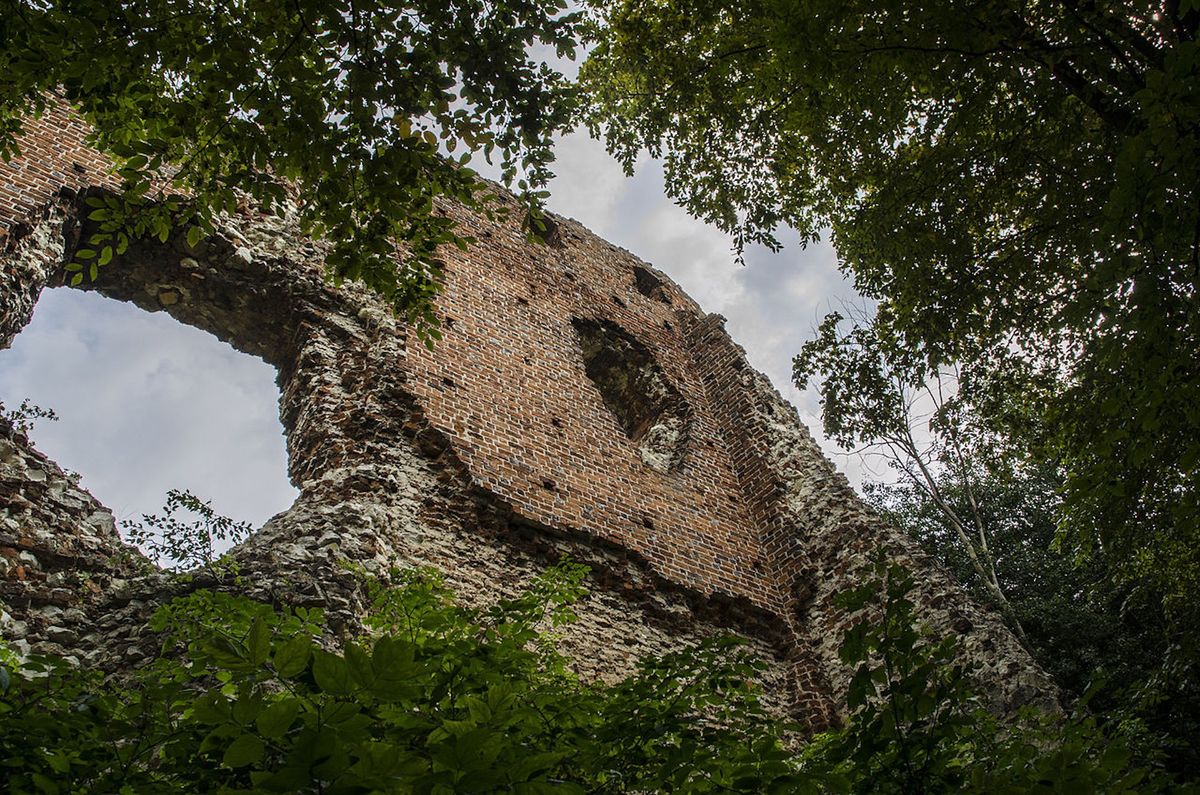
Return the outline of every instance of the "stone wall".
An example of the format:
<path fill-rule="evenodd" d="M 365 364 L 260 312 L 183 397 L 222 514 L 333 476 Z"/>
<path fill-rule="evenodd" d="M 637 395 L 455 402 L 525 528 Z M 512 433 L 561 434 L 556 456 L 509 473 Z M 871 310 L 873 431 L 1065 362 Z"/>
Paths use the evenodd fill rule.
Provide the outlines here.
<path fill-rule="evenodd" d="M 138 243 L 86 287 L 204 329 L 277 368 L 291 479 L 302 492 L 294 505 L 234 551 L 258 593 L 283 601 L 326 604 L 338 621 L 353 622 L 359 606 L 353 585 L 336 564 L 340 556 L 370 567 L 397 561 L 434 565 L 470 601 L 510 594 L 564 554 L 593 566 L 592 592 L 567 643 L 587 675 L 612 678 L 628 672 L 636 659 L 718 630 L 740 632 L 773 662 L 766 680 L 775 696 L 815 729 L 831 721 L 848 676 L 834 653 L 842 631 L 852 619 L 832 608 L 831 594 L 856 582 L 876 549 L 918 571 L 920 611 L 937 630 L 958 633 L 998 711 L 1053 697 L 1054 688 L 995 617 L 977 608 L 907 540 L 870 513 L 820 452 L 796 415 L 728 337 L 718 316 L 707 315 L 663 274 L 568 219 L 558 218 L 555 245 L 530 245 L 515 222 L 490 222 L 448 205 L 442 209 L 479 241 L 467 251 L 446 250 L 446 285 L 437 303 L 445 337 L 431 351 L 414 344 L 377 298 L 351 285 L 337 290 L 322 279 L 323 246 L 300 235 L 293 220 L 245 208 L 222 221 L 218 234 L 189 248 L 181 232 L 165 244 Z M 86 523 L 29 480 L 32 469 L 62 474 L 11 433 L 0 466 L 0 565 L 9 635 L 102 660 L 141 655 L 128 627 L 164 587 L 162 578 L 131 579 L 116 570 L 71 606 L 77 613 L 45 615 L 42 582 L 29 579 L 28 570 L 71 569 L 71 557 L 41 558 L 38 551 L 84 536 L 101 557 L 128 560 L 105 510 L 76 488 Z M 0 348 L 26 323 L 41 288 L 62 285 L 62 265 L 87 231 L 80 193 L 107 185 L 96 155 L 83 144 L 84 128 L 61 108 L 30 126 L 22 158 L 0 168 L 0 263 Z M 71 621 L 100 628 L 80 634 Z"/>

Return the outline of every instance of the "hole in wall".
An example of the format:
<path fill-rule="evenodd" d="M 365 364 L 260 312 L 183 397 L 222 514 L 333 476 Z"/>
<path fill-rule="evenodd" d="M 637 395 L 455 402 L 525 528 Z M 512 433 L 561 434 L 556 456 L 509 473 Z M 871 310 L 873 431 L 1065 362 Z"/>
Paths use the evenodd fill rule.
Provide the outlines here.
<path fill-rule="evenodd" d="M 17 336 L 10 350 L 0 350 L 0 400 L 12 408 L 25 399 L 58 413 L 58 422 L 35 422 L 30 435 L 36 447 L 65 469 L 80 473 L 82 486 L 113 511 L 118 521 L 160 512 L 168 489 L 187 489 L 211 502 L 218 512 L 257 527 L 271 516 L 289 507 L 298 492 L 287 479 L 285 439 L 278 415 L 279 392 L 271 366 L 161 312 L 149 313 L 127 303 L 78 290 L 56 289 L 44 291 L 29 325 Z"/>
<path fill-rule="evenodd" d="M 541 227 L 540 232 L 546 244 L 555 248 L 563 248 L 565 245 L 559 223 L 550 214 L 543 214 L 539 220 Z"/>
<path fill-rule="evenodd" d="M 669 304 L 671 300 L 667 294 L 663 280 L 648 269 L 642 266 L 634 266 L 633 270 L 636 288 L 643 296 Z"/>
<path fill-rule="evenodd" d="M 573 322 L 580 342 L 586 373 L 599 392 L 603 401 L 629 439 L 637 445 L 640 457 L 647 466 L 662 472 L 676 468 L 681 461 L 687 437 L 689 408 L 677 389 L 671 384 L 648 348 L 627 332 L 610 322 L 575 318 Z"/>

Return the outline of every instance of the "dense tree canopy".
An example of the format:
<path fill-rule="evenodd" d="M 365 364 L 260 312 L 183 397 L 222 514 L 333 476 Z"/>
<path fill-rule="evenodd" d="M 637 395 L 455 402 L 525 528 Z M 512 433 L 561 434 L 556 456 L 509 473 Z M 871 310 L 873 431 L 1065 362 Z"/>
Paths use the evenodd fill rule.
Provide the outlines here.
<path fill-rule="evenodd" d="M 1200 766 L 1200 684 L 1192 671 L 1192 662 L 1166 627 L 1156 594 L 1145 588 L 1115 585 L 1103 559 L 1094 556 L 1081 566 L 1053 549 L 1058 479 L 1053 471 L 989 472 L 977 463 L 969 474 L 943 469 L 938 477 L 939 497 L 963 515 L 977 515 L 988 530 L 988 551 L 1007 602 L 1001 604 L 964 550 L 940 505 L 920 485 L 907 482 L 869 484 L 866 496 L 887 518 L 913 537 L 962 582 L 980 603 L 1000 608 L 1008 621 L 1019 621 L 1032 654 L 1073 699 L 1090 693 L 1089 708 L 1117 723 L 1140 726 L 1145 744 L 1160 752 L 1172 767 L 1194 773 Z"/>
<path fill-rule="evenodd" d="M 335 244 L 328 263 L 335 277 L 363 279 L 424 329 L 432 320 L 429 302 L 439 277 L 435 245 L 461 240 L 448 220 L 433 213 L 433 200 L 444 195 L 486 210 L 486 190 L 466 164 L 472 153 L 498 153 L 504 172 L 530 200 L 536 224 L 537 187 L 547 179 L 550 134 L 562 120 L 568 93 L 559 74 L 526 54 L 533 44 L 564 52 L 574 47 L 575 18 L 560 0 L 442 0 L 380 5 L 359 0 L 224 1 L 201 0 L 0 0 L 0 156 L 12 156 L 25 117 L 61 96 L 93 124 L 97 146 L 116 157 L 127 186 L 124 199 L 98 211 L 113 233 L 83 255 L 85 272 L 127 246 L 126 227 L 165 235 L 169 225 L 192 222 L 211 230 L 213 213 L 236 206 L 239 191 L 272 208 L 284 197 L 288 180 L 300 188 L 302 221 L 310 231 L 329 236 Z M 397 241 L 407 253 L 399 269 L 394 261 Z M 170 181 L 154 180 L 166 163 Z M 449 150 L 459 161 L 441 157 L 439 149 Z"/>
<path fill-rule="evenodd" d="M 862 330 L 918 384 L 938 365 L 960 366 L 960 395 L 1016 448 L 1064 473 L 1059 524 L 1077 550 L 1121 560 L 1123 575 L 1157 587 L 1180 629 L 1195 625 L 1200 590 L 1200 375 L 1197 364 L 1200 347 L 1200 102 L 1196 34 L 1200 11 L 1191 2 L 940 2 L 929 4 L 772 0 L 641 3 L 595 2 L 597 44 L 580 76 L 593 101 L 588 121 L 628 167 L 643 148 L 666 159 L 668 190 L 695 214 L 737 234 L 738 243 L 773 243 L 772 230 L 787 224 L 811 241 L 826 227 L 858 290 L 879 302 L 877 317 Z M 860 373 L 834 367 L 824 395 L 849 406 Z M 841 334 L 831 334 L 826 349 L 841 345 Z"/>

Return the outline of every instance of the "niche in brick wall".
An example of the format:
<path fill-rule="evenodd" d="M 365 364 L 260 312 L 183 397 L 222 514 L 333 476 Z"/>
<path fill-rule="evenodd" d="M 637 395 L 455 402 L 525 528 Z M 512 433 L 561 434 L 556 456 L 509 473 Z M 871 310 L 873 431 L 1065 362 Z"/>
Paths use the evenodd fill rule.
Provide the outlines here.
<path fill-rule="evenodd" d="M 663 281 L 648 269 L 640 265 L 633 268 L 636 288 L 643 296 L 666 303 L 671 303 L 667 295 Z"/>
<path fill-rule="evenodd" d="M 671 384 L 648 348 L 619 326 L 607 321 L 576 318 L 572 321 L 579 338 L 586 373 L 597 389 L 603 401 L 629 439 L 636 445 L 641 459 L 647 466 L 664 473 L 676 468 L 682 459 L 688 433 L 689 407 L 676 388 Z"/>

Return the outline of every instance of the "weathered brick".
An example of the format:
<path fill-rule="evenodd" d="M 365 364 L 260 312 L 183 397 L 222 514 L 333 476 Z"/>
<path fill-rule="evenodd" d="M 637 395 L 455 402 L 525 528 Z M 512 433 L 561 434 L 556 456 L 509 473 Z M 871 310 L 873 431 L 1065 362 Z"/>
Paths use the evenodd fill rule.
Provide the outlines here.
<path fill-rule="evenodd" d="M 436 566 L 471 600 L 509 593 L 564 554 L 593 565 L 596 590 L 568 642 L 589 674 L 611 678 L 629 669 L 634 659 L 722 629 L 746 634 L 773 662 L 767 685 L 815 728 L 827 723 L 849 677 L 835 653 L 841 634 L 856 617 L 833 608 L 832 594 L 862 579 L 875 549 L 919 572 L 916 601 L 923 618 L 939 632 L 961 632 L 966 654 L 999 711 L 1053 698 L 1054 688 L 995 616 L 980 609 L 908 539 L 871 514 L 822 454 L 798 417 L 730 339 L 719 316 L 707 315 L 666 276 L 569 219 L 557 218 L 558 246 L 529 245 L 514 222 L 502 226 L 447 204 L 440 208 L 480 241 L 466 251 L 446 250 L 446 285 L 437 303 L 445 336 L 430 352 L 390 318 L 379 299 L 352 285 L 334 290 L 321 279 L 321 244 L 302 238 L 293 222 L 242 208 L 194 252 L 177 237 L 165 245 L 139 244 L 108 266 L 92 289 L 203 328 L 278 367 L 291 478 L 302 491 L 297 503 L 235 552 L 259 589 L 301 600 L 322 597 L 353 620 L 354 602 L 331 557 L 382 566 L 391 559 Z M 86 127 L 60 106 L 27 125 L 22 157 L 0 168 L 0 264 L 0 347 L 25 325 L 42 286 L 62 282 L 62 261 L 76 245 L 80 190 L 114 186 L 103 157 L 85 145 Z M 43 540 L 84 538 L 84 549 L 118 550 L 116 534 L 97 536 L 27 483 L 29 469 L 0 464 L 0 474 L 18 486 L 0 491 L 5 520 L 21 523 Z M 77 633 L 95 656 L 132 618 L 103 592 L 85 599 L 101 632 Z M 7 607 L 31 642 L 45 642 L 34 603 L 53 604 L 24 569 L 0 581 L 25 595 L 25 607 Z M 61 479 L 61 473 L 16 437 L 14 454 Z M 580 338 L 584 326 L 608 328 L 598 348 Z M 241 246 L 251 253 L 250 263 L 232 255 Z M 88 516 L 105 512 L 92 501 Z"/>

